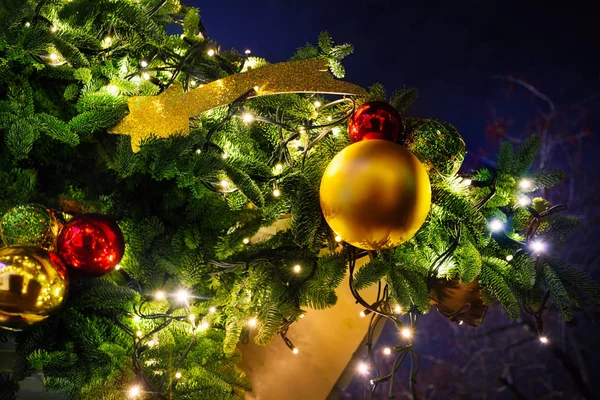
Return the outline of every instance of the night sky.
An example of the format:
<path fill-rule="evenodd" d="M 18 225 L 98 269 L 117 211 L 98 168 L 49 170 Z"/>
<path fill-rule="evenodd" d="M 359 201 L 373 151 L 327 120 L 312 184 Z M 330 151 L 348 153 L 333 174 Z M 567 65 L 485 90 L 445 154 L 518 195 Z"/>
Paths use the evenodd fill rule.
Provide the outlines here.
<path fill-rule="evenodd" d="M 421 95 L 408 114 L 445 119 L 458 127 L 471 151 L 485 145 L 484 133 L 491 102 L 500 102 L 505 98 L 500 82 L 491 78 L 492 74 L 513 75 L 536 83 L 559 104 L 573 102 L 600 91 L 600 55 L 598 41 L 598 23 L 589 3 L 554 5 L 550 2 L 519 2 L 511 5 L 504 1 L 472 1 L 444 2 L 420 1 L 367 1 L 363 2 L 314 0 L 296 1 L 283 0 L 249 1 L 230 0 L 226 2 L 187 0 L 185 4 L 198 6 L 209 37 L 219 43 L 223 49 L 235 48 L 241 51 L 249 47 L 254 54 L 273 62 L 284 61 L 305 43 L 316 43 L 319 32 L 327 29 L 337 43 L 348 42 L 355 46 L 355 52 L 344 61 L 347 71 L 346 79 L 366 87 L 375 82 L 380 82 L 391 92 L 404 86 L 416 86 Z M 524 109 L 519 106 L 506 111 L 514 118 L 524 121 L 531 118 L 536 109 Z"/>

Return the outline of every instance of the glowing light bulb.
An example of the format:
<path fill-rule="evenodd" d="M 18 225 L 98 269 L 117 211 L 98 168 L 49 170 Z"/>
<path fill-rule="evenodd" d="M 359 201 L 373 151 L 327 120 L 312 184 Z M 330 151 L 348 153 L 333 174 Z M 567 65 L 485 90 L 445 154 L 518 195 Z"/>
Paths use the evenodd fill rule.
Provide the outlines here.
<path fill-rule="evenodd" d="M 362 310 L 359 314 L 359 315 L 361 318 L 366 316 L 365 312 L 363 311 Z"/>
<path fill-rule="evenodd" d="M 248 113 L 244 113 L 242 116 L 242 118 L 243 122 L 248 123 L 252 122 L 254 120 L 254 116 L 252 114 Z"/>
<path fill-rule="evenodd" d="M 50 30 L 53 34 L 54 33 L 58 31 L 58 27 L 54 25 L 53 24 L 50 28 Z"/>
<path fill-rule="evenodd" d="M 55 53 L 50 53 L 49 57 L 52 61 L 56 61 L 58 59 L 58 55 Z"/>
<path fill-rule="evenodd" d="M 180 289 L 176 294 L 176 297 L 179 302 L 183 303 L 187 303 L 190 297 L 190 295 L 188 291 L 184 289 Z"/>
<path fill-rule="evenodd" d="M 143 73 L 142 76 L 145 80 L 149 80 L 150 79 L 150 75 L 147 73 Z"/>
<path fill-rule="evenodd" d="M 243 241 L 244 244 L 249 244 L 250 240 L 248 238 L 244 238 Z"/>
<path fill-rule="evenodd" d="M 112 37 L 110 36 L 106 36 L 103 41 L 106 45 L 110 45 L 112 42 Z"/>
<path fill-rule="evenodd" d="M 253 317 L 249 319 L 247 323 L 249 327 L 256 327 L 258 323 L 257 319 L 254 317 Z"/>
<path fill-rule="evenodd" d="M 301 272 L 302 269 L 300 265 L 298 264 L 293 267 L 293 272 L 297 274 Z"/>
<path fill-rule="evenodd" d="M 386 347 L 383 351 L 384 354 L 386 355 L 390 355 L 391 353 L 391 349 L 388 347 Z"/>
<path fill-rule="evenodd" d="M 197 83 L 197 81 L 195 80 L 190 80 L 190 84 L 191 86 L 195 86 Z"/>
<path fill-rule="evenodd" d="M 275 169 L 278 171 L 280 171 L 284 168 L 283 167 L 282 163 L 278 163 L 275 165 Z"/>
<path fill-rule="evenodd" d="M 530 179 L 526 178 L 522 178 L 519 183 L 519 187 L 524 190 L 530 189 L 532 187 L 533 183 Z"/>
<path fill-rule="evenodd" d="M 209 309 L 209 313 L 215 313 L 217 311 L 216 308 L 217 307 L 211 306 Z"/>
<path fill-rule="evenodd" d="M 31 26 L 30 22 L 26 22 L 25 25 L 25 27 L 29 28 Z"/>
<path fill-rule="evenodd" d="M 139 323 L 141 321 L 141 317 L 138 315 L 134 315 L 132 319 L 134 323 Z"/>
<path fill-rule="evenodd" d="M 198 331 L 204 331 L 208 329 L 210 325 L 209 324 L 209 323 L 205 321 L 197 327 Z"/>
<path fill-rule="evenodd" d="M 122 268 L 120 264 L 117 264 L 115 268 L 115 270 L 120 270 Z"/>
<path fill-rule="evenodd" d="M 221 180 L 223 181 L 220 181 L 220 185 L 222 188 L 227 189 L 229 186 L 229 182 L 225 180 Z"/>
<path fill-rule="evenodd" d="M 281 193 L 281 191 L 277 188 L 273 190 L 273 196 L 276 197 L 280 197 Z"/>
<path fill-rule="evenodd" d="M 254 86 L 253 88 L 255 92 L 258 92 L 259 90 L 259 86 Z"/>
<path fill-rule="evenodd" d="M 196 154 L 199 154 L 197 155 L 201 154 L 202 150 L 201 149 L 197 149 L 196 152 Z"/>
<path fill-rule="evenodd" d="M 143 331 L 139 330 L 136 332 L 136 336 L 141 338 L 143 335 Z"/>
<path fill-rule="evenodd" d="M 511 254 L 510 254 L 506 256 L 506 261 L 510 261 L 509 262 L 513 260 L 514 256 Z"/>
<path fill-rule="evenodd" d="M 247 55 L 251 54 L 251 50 L 250 49 L 246 49 L 244 53 Z"/>
<path fill-rule="evenodd" d="M 395 307 L 394 310 L 394 311 L 396 314 L 400 314 L 402 311 L 402 309 L 399 305 Z"/>
<path fill-rule="evenodd" d="M 154 295 L 155 300 L 159 300 L 157 301 L 164 300 L 166 297 L 166 295 L 164 291 L 156 291 Z"/>
<path fill-rule="evenodd" d="M 320 105 L 322 105 L 320 101 L 315 101 L 313 104 L 315 108 L 318 108 L 322 106 Z"/>
<path fill-rule="evenodd" d="M 119 91 L 118 87 L 115 85 L 111 84 L 106 87 L 106 88 L 109 93 L 113 95 L 118 95 Z"/>
<path fill-rule="evenodd" d="M 212 57 L 213 56 L 215 55 L 215 50 L 213 49 L 209 49 L 207 52 L 208 56 Z"/>
<path fill-rule="evenodd" d="M 549 339 L 545 336 L 543 335 L 539 337 L 540 342 L 543 344 L 547 344 L 549 341 Z"/>
<path fill-rule="evenodd" d="M 464 321 L 462 320 L 460 320 L 459 323 L 459 325 L 463 325 Z"/>
<path fill-rule="evenodd" d="M 229 155 L 228 154 L 227 152 L 223 152 L 221 155 L 222 160 L 223 159 L 227 159 Z"/>
<path fill-rule="evenodd" d="M 337 242 L 341 242 L 342 241 L 342 237 L 340 235 L 336 235 L 335 237 L 335 241 Z"/>
<path fill-rule="evenodd" d="M 152 339 L 151 341 L 150 341 L 147 343 L 148 347 L 154 347 L 155 343 Z"/>
<path fill-rule="evenodd" d="M 500 220 L 499 219 L 495 219 L 491 221 L 490 220 L 489 227 L 492 232 L 497 232 L 501 231 L 504 227 L 504 223 Z"/>
<path fill-rule="evenodd" d="M 181 372 L 177 372 L 175 375 L 175 379 L 181 379 L 182 375 Z"/>
<path fill-rule="evenodd" d="M 193 323 L 195 322 L 196 316 L 194 314 L 190 314 L 188 317 L 189 320 Z"/>
<path fill-rule="evenodd" d="M 328 122 L 331 122 L 332 120 L 332 116 L 328 116 L 327 119 Z"/>
<path fill-rule="evenodd" d="M 299 317 L 300 319 L 301 317 L 301 319 L 305 317 L 305 314 L 301 314 Z"/>
<path fill-rule="evenodd" d="M 526 196 L 520 196 L 518 200 L 518 204 L 523 207 L 525 207 L 531 204 L 531 202 L 532 202 L 530 198 Z"/>
<path fill-rule="evenodd" d="M 368 367 L 368 365 L 364 363 L 360 363 L 358 366 L 358 372 L 361 374 L 365 375 L 369 372 Z"/>
<path fill-rule="evenodd" d="M 146 60 L 142 60 L 140 63 L 140 65 L 142 68 L 146 68 L 148 66 L 148 62 Z"/>
<path fill-rule="evenodd" d="M 470 179 L 463 179 L 461 183 L 466 186 L 470 186 L 472 184 L 472 180 Z"/>
<path fill-rule="evenodd" d="M 141 387 L 137 385 L 136 386 L 132 386 L 128 391 L 128 395 L 130 398 L 134 398 L 138 397 L 141 393 Z"/>
<path fill-rule="evenodd" d="M 295 354 L 298 354 L 299 352 L 299 350 L 298 349 L 294 347 L 292 351 L 294 355 Z"/>
<path fill-rule="evenodd" d="M 537 240 L 530 243 L 530 247 L 533 251 L 537 252 L 541 252 L 545 250 L 546 246 L 544 242 Z"/>
<path fill-rule="evenodd" d="M 404 338 L 408 339 L 412 338 L 413 334 L 412 330 L 409 328 L 403 328 L 400 333 Z"/>

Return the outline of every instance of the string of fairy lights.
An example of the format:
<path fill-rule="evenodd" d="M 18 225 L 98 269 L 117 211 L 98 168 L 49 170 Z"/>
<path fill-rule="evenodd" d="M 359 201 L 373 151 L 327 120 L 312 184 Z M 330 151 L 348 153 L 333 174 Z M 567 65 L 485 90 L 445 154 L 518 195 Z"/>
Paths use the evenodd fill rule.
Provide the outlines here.
<path fill-rule="evenodd" d="M 143 320 L 161 320 L 159 324 L 148 332 L 132 328 L 117 317 L 114 323 L 130 335 L 133 342 L 132 360 L 137 380 L 125 391 L 128 398 L 134 399 L 149 393 L 156 400 L 168 399 L 168 392 L 161 390 L 170 378 L 175 385 L 184 378 L 181 368 L 198 335 L 210 329 L 209 316 L 220 310 L 212 305 L 203 316 L 192 314 L 190 305 L 196 298 L 184 287 L 173 293 L 158 290 L 150 295 L 145 294 L 141 284 L 119 267 L 129 286 L 143 294 L 143 300 L 134 310 L 133 314 L 123 315 L 136 325 Z M 371 314 L 366 344 L 368 361 L 357 365 L 357 373 L 369 377 L 371 399 L 380 385 L 389 381 L 389 398 L 393 398 L 394 377 L 405 360 L 410 359 L 409 385 L 414 399 L 416 396 L 416 377 L 420 364 L 420 358 L 413 345 L 417 326 L 418 311 L 413 305 L 407 310 L 408 322 L 402 322 L 401 315 L 404 310 L 398 305 L 392 304 L 387 283 L 379 282 L 376 301 L 370 304 L 362 298 L 354 285 L 354 275 L 357 259 L 366 256 L 373 258 L 377 256 L 374 252 L 364 252 L 344 243 L 342 237 L 335 235 L 335 241 L 342 244 L 348 256 L 350 290 L 356 300 L 364 309 L 360 313 L 361 318 Z M 324 116 L 324 121 L 319 123 L 315 120 L 294 124 L 286 123 L 284 110 L 278 110 L 274 119 L 254 114 L 244 108 L 245 102 L 256 94 L 261 88 L 253 87 L 229 105 L 226 116 L 208 131 L 203 146 L 195 151 L 198 156 L 215 149 L 223 160 L 229 158 L 229 153 L 211 141 L 212 136 L 235 117 L 247 124 L 258 122 L 274 125 L 278 128 L 279 144 L 268 162 L 274 168 L 273 177 L 268 178 L 274 199 L 282 196 L 280 182 L 285 176 L 285 167 L 293 165 L 294 161 L 288 146 L 303 135 L 308 135 L 309 141 L 300 147 L 303 164 L 310 149 L 327 135 L 338 136 L 340 127 L 354 112 L 355 105 L 353 97 L 346 97 L 323 105 L 318 99 L 313 101 L 314 110 Z M 218 60 L 220 65 L 231 73 L 241 72 L 250 60 L 251 50 L 245 50 L 243 61 L 237 70 L 233 70 L 208 42 L 193 43 L 188 41 L 191 46 L 184 55 L 170 53 L 162 56 L 155 52 L 139 62 L 137 71 L 125 77 L 133 82 L 149 81 L 164 91 L 183 73 L 184 91 L 200 87 L 217 77 L 208 77 L 188 65 L 190 59 L 197 60 L 204 55 Z M 532 206 L 532 200 L 527 194 L 535 187 L 531 178 L 523 178 L 518 184 L 520 190 L 515 207 L 522 207 L 528 210 L 532 219 L 523 242 L 514 239 L 507 233 L 505 222 L 496 218 L 489 221 L 489 228 L 494 236 L 518 245 L 519 249 L 513 254 L 506 255 L 505 260 L 510 263 L 519 252 L 527 252 L 536 259 L 536 268 L 541 269 L 544 254 L 549 246 L 535 235 L 542 219 L 567 208 L 563 205 L 554 206 L 543 212 L 537 212 Z M 158 386 L 154 387 L 144 370 L 142 359 L 144 352 L 159 345 L 158 333 L 174 321 L 190 324 L 191 338 L 187 349 L 174 364 L 171 374 L 164 374 Z M 378 325 L 387 319 L 397 327 L 402 343 L 381 349 L 385 356 L 395 356 L 391 371 L 382 375 L 375 364 L 373 336 Z M 544 334 L 542 316 L 548 296 L 547 291 L 540 307 L 536 309 L 526 303 L 524 310 L 535 318 L 539 341 L 546 346 L 550 339 Z M 428 278 L 436 277 L 440 265 L 452 257 L 460 239 L 460 224 L 456 223 L 456 238 L 447 250 L 438 256 L 429 269 Z M 274 260 L 258 258 L 250 261 L 231 263 L 211 261 L 223 274 L 254 265 L 267 265 Z M 39 14 L 46 0 L 38 2 L 35 18 L 22 24 L 27 30 L 34 24 L 43 23 L 52 35 L 60 31 L 60 23 L 51 21 Z M 477 187 L 491 186 L 490 194 L 476 206 L 480 210 L 495 194 L 495 178 L 488 182 L 477 181 L 463 176 L 462 185 Z M 108 52 L 117 41 L 118 34 L 112 26 L 99 34 L 101 51 Z M 228 179 L 202 183 L 212 191 L 225 195 L 238 190 Z M 38 59 L 50 66 L 60 66 L 67 63 L 58 50 L 52 49 L 46 54 L 38 55 Z M 293 321 L 286 320 L 277 332 L 294 355 L 300 351 L 286 335 Z M 164 313 L 144 313 L 144 307 L 151 301 L 168 302 L 169 308 Z M 119 86 L 109 82 L 104 89 L 115 97 L 120 94 Z M 256 316 L 250 316 L 246 323 L 248 329 L 255 329 L 260 324 Z M 298 275 L 305 269 L 301 262 L 291 265 L 292 274 Z M 167 1 L 161 1 L 147 13 L 151 15 L 160 9 Z M 166 84 L 157 77 L 156 73 L 171 74 Z M 243 245 L 251 245 L 251 238 L 242 238 Z M 201 25 L 196 36 L 203 38 L 204 33 Z M 185 315 L 173 315 L 182 308 Z M 461 323 L 459 310 L 457 322 Z M 286 138 L 284 132 L 290 133 Z M 333 109 L 331 113 L 324 112 Z"/>

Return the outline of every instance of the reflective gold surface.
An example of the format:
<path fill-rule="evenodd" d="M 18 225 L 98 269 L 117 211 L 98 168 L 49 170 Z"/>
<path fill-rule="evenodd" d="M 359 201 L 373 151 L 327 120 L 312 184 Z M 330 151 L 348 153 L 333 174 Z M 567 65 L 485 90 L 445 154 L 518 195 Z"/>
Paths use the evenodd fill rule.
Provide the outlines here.
<path fill-rule="evenodd" d="M 56 254 L 37 247 L 14 246 L 0 249 L 0 327 L 10 329 L 17 330 L 43 320 L 62 304 L 68 287 L 68 277 L 64 266 Z"/>
<path fill-rule="evenodd" d="M 326 169 L 321 182 L 320 191 L 321 208 L 328 223 L 334 232 L 346 242 L 363 249 L 376 250 L 394 247 L 411 238 L 423 224 L 429 211 L 431 202 L 431 190 L 428 174 L 418 159 L 407 149 L 393 142 L 378 139 L 358 142 L 349 146 L 335 156 Z"/>

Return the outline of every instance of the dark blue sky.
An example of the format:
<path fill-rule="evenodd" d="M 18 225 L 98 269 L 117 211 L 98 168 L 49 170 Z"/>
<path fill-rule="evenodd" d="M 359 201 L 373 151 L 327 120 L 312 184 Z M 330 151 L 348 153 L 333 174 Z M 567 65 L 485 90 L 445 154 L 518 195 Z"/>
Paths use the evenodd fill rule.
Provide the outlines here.
<path fill-rule="evenodd" d="M 598 24 L 590 3 L 554 5 L 545 2 L 469 1 L 445 2 L 419 1 L 319 1 L 313 0 L 215 1 L 183 0 L 186 4 L 198 7 L 209 36 L 224 48 L 252 49 L 254 55 L 266 58 L 272 62 L 283 61 L 292 55 L 296 49 L 308 42 L 315 43 L 320 31 L 328 30 L 336 42 L 351 42 L 355 47 L 355 53 L 346 59 L 347 74 L 346 79 L 364 86 L 380 81 L 390 92 L 405 85 L 418 87 L 422 94 L 408 114 L 446 119 L 458 127 L 472 150 L 484 144 L 483 138 L 490 100 L 497 101 L 503 96 L 498 82 L 489 78 L 495 74 L 512 74 L 537 82 L 560 103 L 570 102 L 600 91 L 600 47 L 598 43 Z M 524 115 L 514 115 L 519 109 L 508 111 L 518 118 L 529 118 L 533 110 L 522 111 Z"/>

